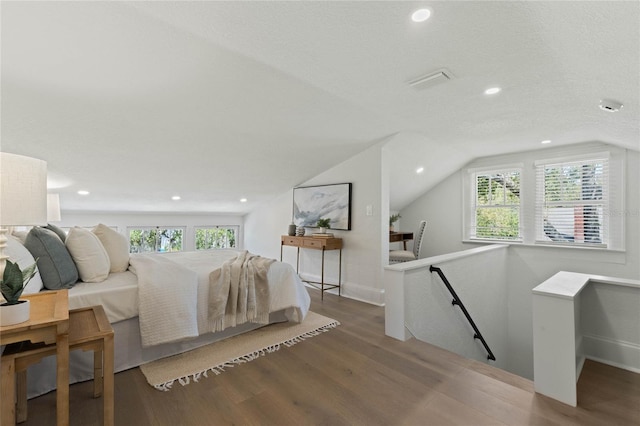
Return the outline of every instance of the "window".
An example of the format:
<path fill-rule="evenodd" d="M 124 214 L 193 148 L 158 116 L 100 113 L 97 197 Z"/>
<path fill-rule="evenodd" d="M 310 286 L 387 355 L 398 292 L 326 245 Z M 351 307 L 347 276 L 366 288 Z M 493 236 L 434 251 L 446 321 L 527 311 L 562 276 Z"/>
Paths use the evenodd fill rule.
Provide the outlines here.
<path fill-rule="evenodd" d="M 527 245 L 552 245 L 562 247 L 601 249 L 612 251 L 625 251 L 625 218 L 631 213 L 625 206 L 625 178 L 627 166 L 627 155 L 626 150 L 599 143 L 565 147 L 477 159 L 463 175 L 463 240 L 468 241 L 499 241 L 507 243 L 514 242 Z"/>
<path fill-rule="evenodd" d="M 196 250 L 222 249 L 229 248 L 236 248 L 236 244 L 239 227 L 237 226 L 216 226 L 214 227 L 196 227 L 195 232 L 195 246 Z"/>
<path fill-rule="evenodd" d="M 537 184 L 536 182 L 537 194 L 536 225 L 538 242 L 607 247 L 609 224 L 605 213 L 609 206 L 609 162 L 607 157 L 569 161 L 543 161 L 536 163 Z"/>
<path fill-rule="evenodd" d="M 471 227 L 471 238 L 482 239 L 515 240 L 521 240 L 520 225 L 520 179 L 521 173 L 519 169 L 510 169 L 512 170 L 484 171 L 472 173 L 473 185 L 473 223 Z"/>
<path fill-rule="evenodd" d="M 157 252 L 183 251 L 183 239 L 185 232 L 185 227 L 179 227 L 171 228 L 165 227 L 127 227 L 129 235 L 130 243 L 130 253 Z"/>

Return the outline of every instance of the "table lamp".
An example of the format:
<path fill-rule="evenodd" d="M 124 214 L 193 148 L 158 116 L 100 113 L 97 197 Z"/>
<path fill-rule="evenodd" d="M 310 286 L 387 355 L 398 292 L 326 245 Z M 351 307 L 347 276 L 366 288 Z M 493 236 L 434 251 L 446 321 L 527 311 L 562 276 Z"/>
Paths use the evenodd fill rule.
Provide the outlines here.
<path fill-rule="evenodd" d="M 47 221 L 47 163 L 41 160 L 24 156 L 2 152 L 0 152 L 0 277 L 4 275 L 7 257 L 4 252 L 7 242 L 7 226 L 45 225 Z M 22 321 L 28 319 L 29 312 L 27 307 L 27 318 Z"/>
<path fill-rule="evenodd" d="M 59 194 L 47 194 L 47 222 L 57 222 L 61 221 L 61 212 L 60 207 Z"/>

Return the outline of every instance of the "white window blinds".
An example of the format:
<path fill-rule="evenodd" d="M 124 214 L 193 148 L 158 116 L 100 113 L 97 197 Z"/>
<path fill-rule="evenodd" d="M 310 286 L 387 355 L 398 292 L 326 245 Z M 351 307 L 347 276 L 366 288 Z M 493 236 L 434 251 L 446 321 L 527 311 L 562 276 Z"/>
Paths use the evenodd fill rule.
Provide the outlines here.
<path fill-rule="evenodd" d="M 604 213 L 608 211 L 610 194 L 609 181 L 609 157 L 604 155 L 593 158 L 561 161 L 553 160 L 536 162 L 537 189 L 536 218 L 537 241 L 547 243 L 607 247 L 609 236 L 608 216 Z"/>
<path fill-rule="evenodd" d="M 474 220 L 471 229 L 471 238 L 503 240 L 521 240 L 521 231 L 520 208 L 521 202 L 521 169 L 488 171 L 477 172 L 472 174 L 474 192 L 473 205 Z"/>

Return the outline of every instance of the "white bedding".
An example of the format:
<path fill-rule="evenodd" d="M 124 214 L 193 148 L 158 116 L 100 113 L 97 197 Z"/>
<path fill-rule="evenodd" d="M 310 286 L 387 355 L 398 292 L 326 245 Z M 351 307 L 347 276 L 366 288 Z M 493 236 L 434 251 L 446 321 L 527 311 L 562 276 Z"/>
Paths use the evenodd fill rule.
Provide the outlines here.
<path fill-rule="evenodd" d="M 130 258 L 130 269 L 138 276 L 138 313 L 142 343 L 146 347 L 198 337 L 197 310 L 198 281 L 197 274 L 192 270 L 187 268 L 163 255 L 153 254 L 139 254 Z"/>
<path fill-rule="evenodd" d="M 248 323 L 216 333 L 206 333 L 208 321 L 206 311 L 201 308 L 208 303 L 208 286 L 198 286 L 198 324 L 200 336 L 191 340 L 148 347 L 142 347 L 139 331 L 138 310 L 138 277 L 131 271 L 111 273 L 106 281 L 99 283 L 77 283 L 69 292 L 69 305 L 71 309 L 102 304 L 115 332 L 115 372 L 122 371 L 158 359 L 179 353 L 262 326 L 258 324 Z M 290 265 L 274 261 L 269 270 L 268 277 L 270 284 L 270 322 L 288 321 L 301 322 L 309 310 L 310 298 L 304 284 Z M 161 254 L 196 272 L 199 282 L 208 281 L 212 266 L 236 256 L 237 252 L 230 250 L 214 250 L 199 252 L 182 252 Z M 30 366 L 28 376 L 28 393 L 30 398 L 55 389 L 55 356 L 44 358 L 41 363 Z M 93 356 L 92 352 L 74 351 L 70 354 L 70 383 L 91 379 L 93 375 Z"/>
<path fill-rule="evenodd" d="M 110 322 L 114 323 L 138 316 L 138 293 L 137 276 L 131 271 L 111 273 L 105 281 L 98 283 L 88 283 L 78 282 L 69 292 L 69 309 L 75 309 L 91 306 L 102 305 Z"/>
<path fill-rule="evenodd" d="M 69 292 L 69 305 L 71 309 L 102 304 L 110 322 L 114 323 L 138 316 L 138 286 L 135 271 L 130 270 L 125 272 L 111 273 L 106 281 L 99 283 L 78 283 Z M 268 278 L 270 285 L 270 312 L 284 310 L 288 321 L 301 322 L 309 310 L 310 300 L 307 290 L 293 268 L 286 263 L 274 262 L 269 269 Z M 209 274 L 227 260 L 237 256 L 238 250 L 210 250 L 191 252 L 177 252 L 157 254 L 173 261 L 195 272 L 198 280 L 197 309 L 197 317 L 198 335 L 210 332 L 207 310 L 209 291 Z"/>

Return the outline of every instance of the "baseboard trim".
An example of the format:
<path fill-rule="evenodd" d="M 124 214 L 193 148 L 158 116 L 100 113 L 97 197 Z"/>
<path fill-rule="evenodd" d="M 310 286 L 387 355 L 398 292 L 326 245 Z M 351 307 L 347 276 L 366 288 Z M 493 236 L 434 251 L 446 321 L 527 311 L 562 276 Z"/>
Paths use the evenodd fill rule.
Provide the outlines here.
<path fill-rule="evenodd" d="M 605 337 L 585 334 L 583 337 L 583 344 L 584 356 L 588 359 L 637 373 L 640 373 L 640 345 L 634 343 L 616 340 Z"/>

